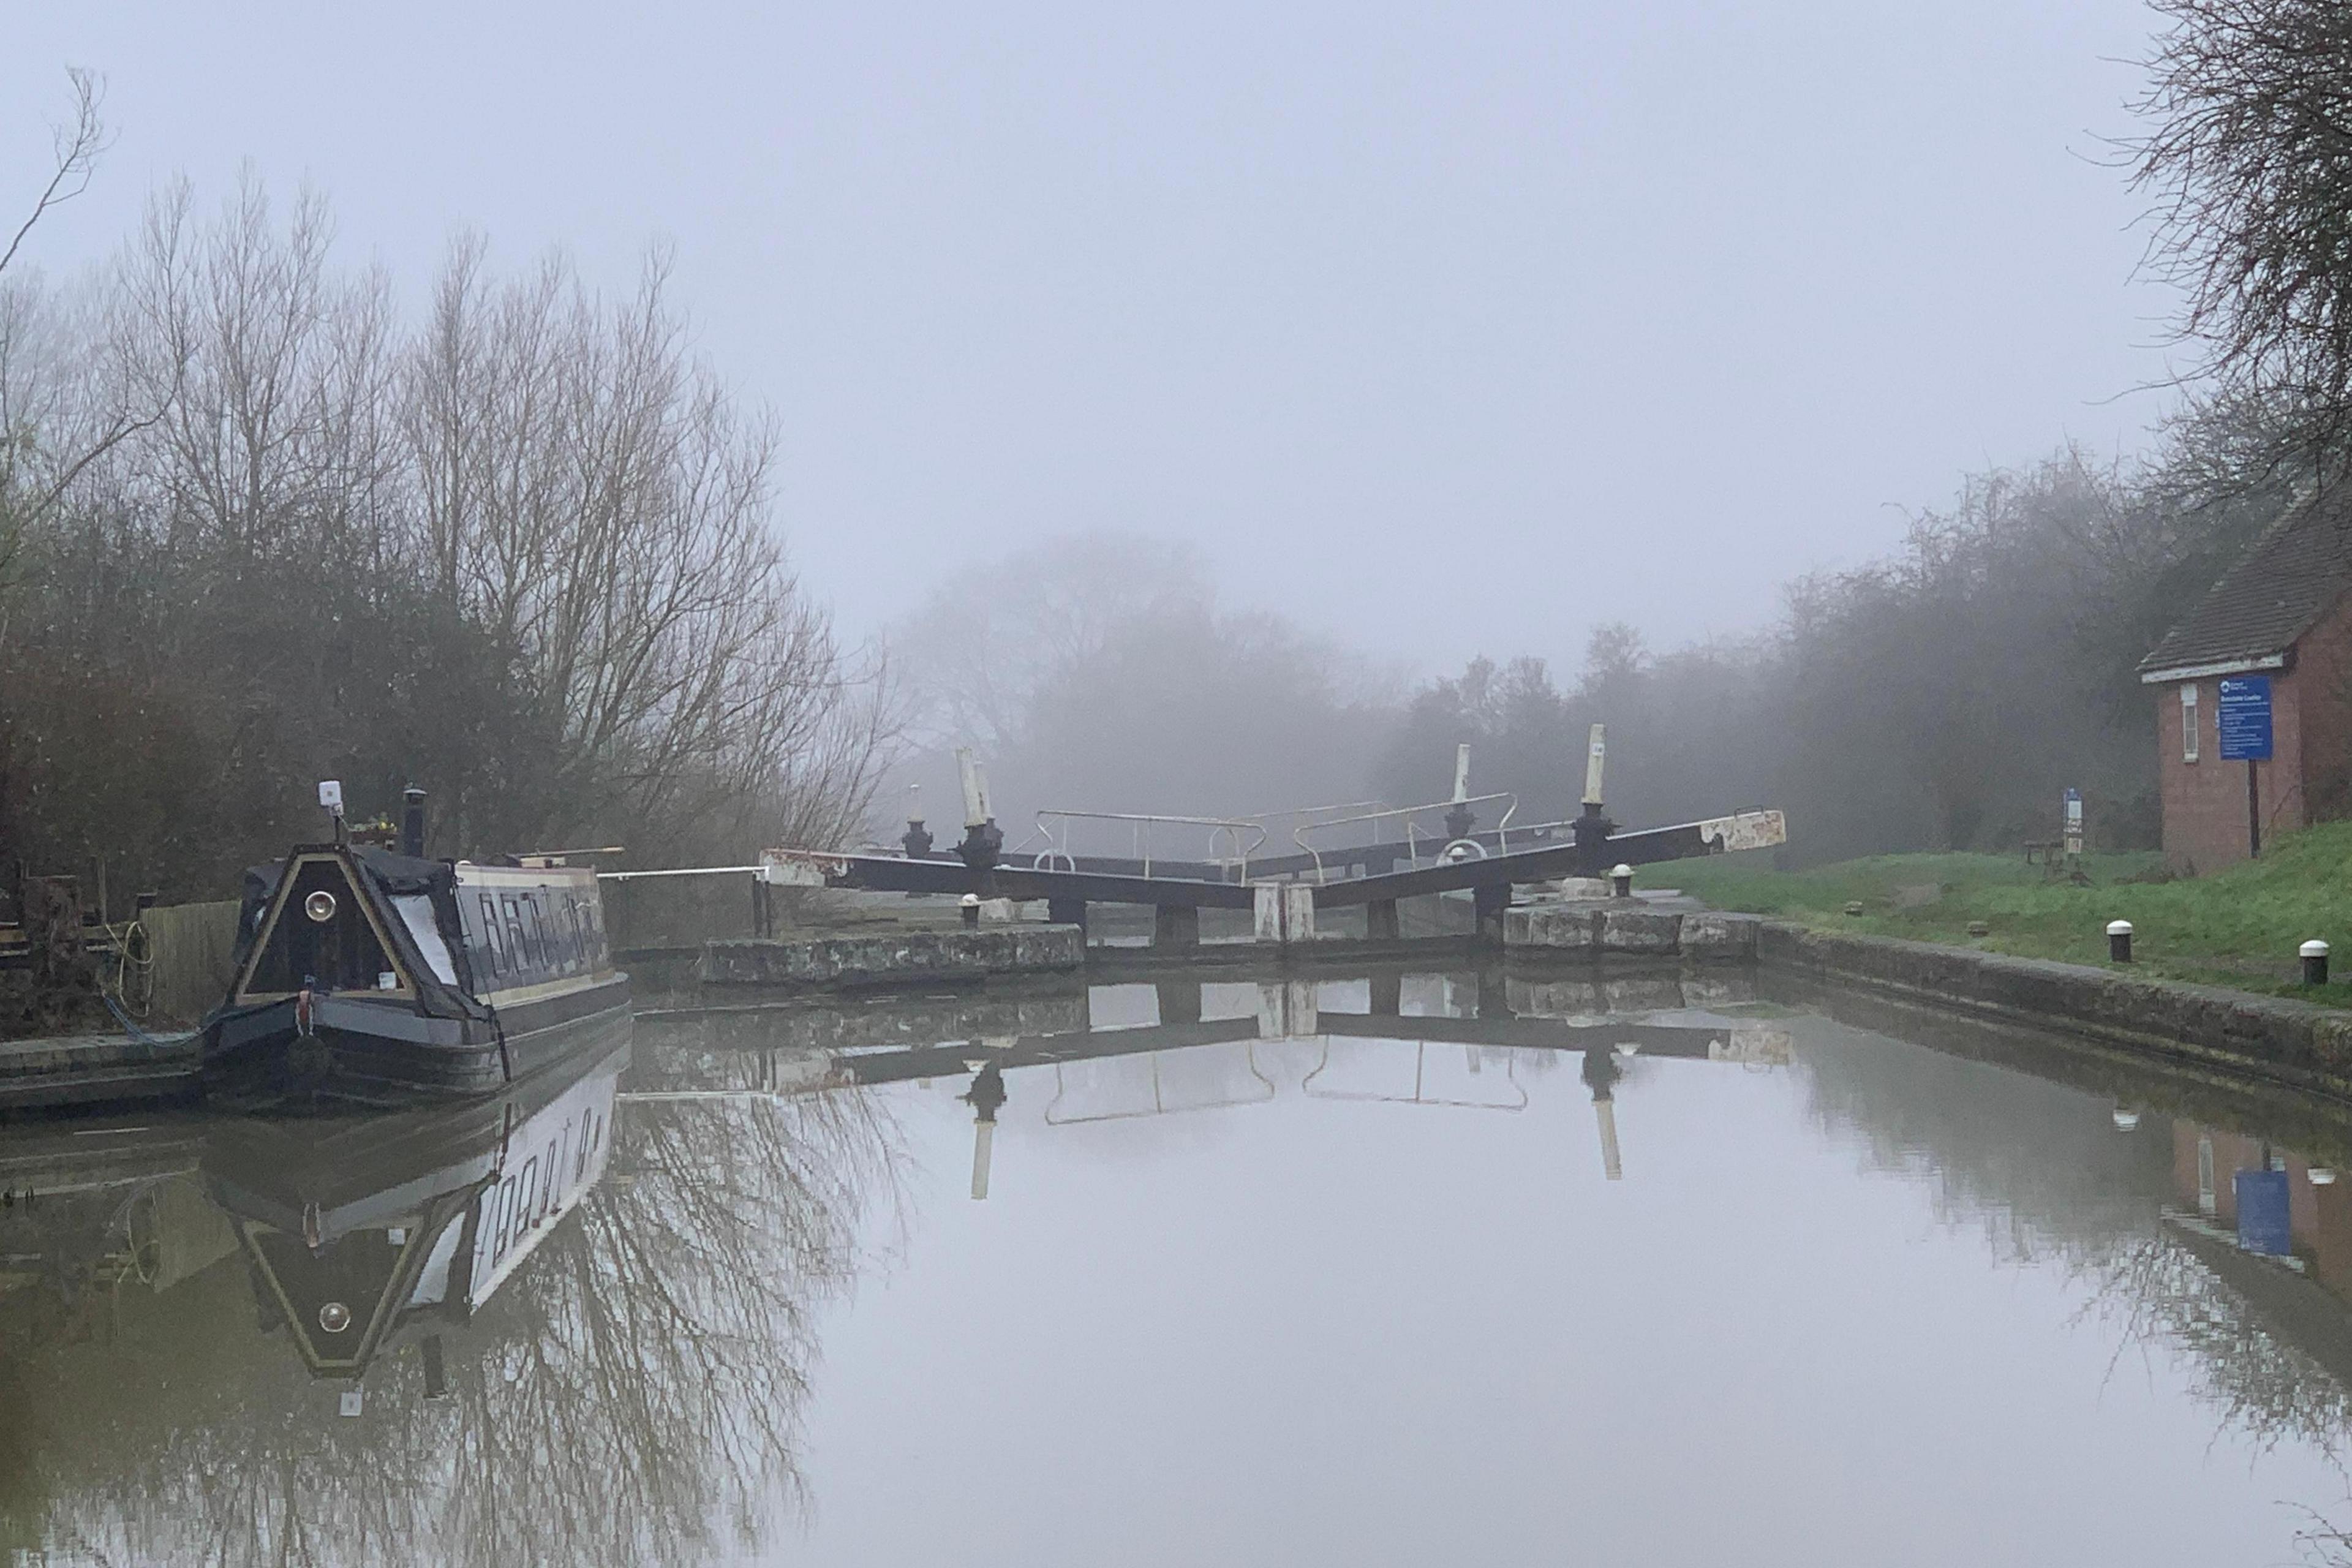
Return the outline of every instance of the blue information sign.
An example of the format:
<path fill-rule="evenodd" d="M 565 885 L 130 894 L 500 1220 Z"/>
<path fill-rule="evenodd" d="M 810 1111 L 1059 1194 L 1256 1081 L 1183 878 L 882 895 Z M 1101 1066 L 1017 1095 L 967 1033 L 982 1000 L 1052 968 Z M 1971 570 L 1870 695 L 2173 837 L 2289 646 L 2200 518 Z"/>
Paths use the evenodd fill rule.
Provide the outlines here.
<path fill-rule="evenodd" d="M 2268 675 L 2228 677 L 2219 680 L 2218 720 L 2221 760 L 2228 761 L 2269 761 L 2273 755 L 2273 730 L 2271 682 Z"/>
<path fill-rule="evenodd" d="M 2269 1256 L 2287 1256 L 2293 1250 L 2289 1183 L 2286 1172 L 2265 1170 L 2234 1172 L 2234 1194 L 2237 1212 L 2239 1246 L 2244 1250 Z"/>

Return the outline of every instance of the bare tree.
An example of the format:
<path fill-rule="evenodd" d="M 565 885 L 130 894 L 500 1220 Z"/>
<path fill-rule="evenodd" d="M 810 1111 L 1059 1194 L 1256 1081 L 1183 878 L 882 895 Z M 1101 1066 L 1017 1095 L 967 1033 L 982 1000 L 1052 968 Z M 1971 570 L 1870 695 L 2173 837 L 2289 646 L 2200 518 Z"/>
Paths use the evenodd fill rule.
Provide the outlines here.
<path fill-rule="evenodd" d="M 57 345 L 56 305 L 34 284 L 9 274 L 29 236 L 47 213 L 84 193 L 110 139 L 102 115 L 103 83 L 87 69 L 68 68 L 71 110 L 53 130 L 49 175 L 0 252 L 0 588 L 5 587 L 27 528 L 50 511 L 84 470 L 122 441 L 155 421 L 168 399 L 131 399 L 120 379 L 83 365 L 69 376 Z"/>
<path fill-rule="evenodd" d="M 2352 11 L 2333 0 L 2155 0 L 2168 25 L 2148 63 L 2153 81 L 2137 109 L 2157 122 L 2151 134 L 2128 145 L 2135 187 L 2154 198 L 2150 266 L 2185 291 L 2179 326 L 2184 337 L 2202 344 L 2227 400 L 2260 404 L 2275 425 L 2260 468 L 2308 466 L 2339 452 L 2352 417 Z"/>
<path fill-rule="evenodd" d="M 0 621 L 10 675 L 0 694 L 0 831 L 22 858 L 66 866 L 103 855 L 145 886 L 197 891 L 309 825 L 302 781 L 341 777 L 360 811 L 383 810 L 411 781 L 436 794 L 436 849 L 485 854 L 562 842 L 624 842 L 646 860 L 743 855 L 765 844 L 855 842 L 896 725 L 895 688 L 881 657 L 845 647 L 793 572 L 772 514 L 777 430 L 698 358 L 656 251 L 635 289 L 616 300 L 592 292 L 560 255 L 499 279 L 478 238 L 459 238 L 422 322 L 404 321 L 383 274 L 336 264 L 331 210 L 314 192 L 280 205 L 249 174 L 215 214 L 201 214 L 184 182 L 161 191 L 118 262 L 67 295 L 0 289 L 0 406 L 18 416 L 23 452 L 86 454 L 27 538 L 22 589 Z"/>
<path fill-rule="evenodd" d="M 101 115 L 102 84 L 92 73 L 79 68 L 68 68 L 74 108 L 68 121 L 53 129 L 53 163 L 48 179 L 0 255 L 0 271 L 5 271 L 15 259 L 28 235 L 49 210 L 83 194 L 110 140 Z"/>
<path fill-rule="evenodd" d="M 548 788 L 583 829 L 617 820 L 667 823 L 674 850 L 701 833 L 839 837 L 862 821 L 875 763 L 891 726 L 882 670 L 850 667 L 823 611 L 801 589 L 769 521 L 777 432 L 765 416 L 747 416 L 688 349 L 684 321 L 667 304 L 667 257 L 649 254 L 635 297 L 619 308 L 594 300 L 559 258 L 501 289 L 488 281 L 479 240 L 461 237 L 445 267 L 428 328 L 413 342 L 404 374 L 404 410 L 425 571 L 513 660 L 528 709 L 557 748 Z"/>

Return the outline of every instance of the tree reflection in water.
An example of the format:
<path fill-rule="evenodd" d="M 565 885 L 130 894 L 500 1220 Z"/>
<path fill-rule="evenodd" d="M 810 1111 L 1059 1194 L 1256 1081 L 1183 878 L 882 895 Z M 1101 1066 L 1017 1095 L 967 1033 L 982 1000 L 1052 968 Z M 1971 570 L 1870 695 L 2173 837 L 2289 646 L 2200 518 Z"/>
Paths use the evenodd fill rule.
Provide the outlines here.
<path fill-rule="evenodd" d="M 231 1255 L 163 1294 L 101 1283 L 100 1310 L 48 1314 L 49 1332 L 33 1332 L 13 1300 L 14 1344 L 0 1339 L 0 1402 L 10 1413 L 13 1476 L 0 1478 L 1 1543 L 46 1549 L 58 1562 L 685 1563 L 752 1540 L 803 1502 L 794 1459 L 799 1417 L 815 1356 L 814 1316 L 851 1281 L 864 1224 L 878 1206 L 895 1210 L 898 1137 L 871 1096 L 847 1089 L 801 1098 L 625 1105 L 607 1175 L 465 1326 L 445 1331 L 446 1397 L 427 1398 L 422 1355 L 403 1347 L 368 1370 L 362 1418 L 339 1417 L 335 1384 L 312 1384 L 279 1329 L 255 1335 L 256 1292 Z"/>
<path fill-rule="evenodd" d="M 2352 1305 L 2324 1297 L 2288 1315 L 2275 1300 L 2254 1301 L 2220 1268 L 2249 1273 L 2250 1284 L 2278 1266 L 2200 1241 L 2163 1216 L 2175 1184 L 2170 1121 L 2154 1114 L 2123 1132 L 2114 1116 L 2117 1094 L 2165 1094 L 2179 1110 L 2228 1121 L 2247 1111 L 2242 1097 L 2134 1074 L 2072 1088 L 1996 1063 L 2016 1045 L 1988 1026 L 1904 1016 L 1899 1020 L 1906 1038 L 1930 1038 L 1938 1050 L 1825 1023 L 1809 1028 L 1802 1058 L 1813 1116 L 1873 1166 L 1922 1182 L 1944 1223 L 1979 1229 L 1997 1259 L 2061 1268 L 2089 1289 L 2084 1314 L 2120 1331 L 2119 1353 L 2171 1362 L 2189 1375 L 2192 1395 L 2214 1412 L 2221 1426 L 2259 1449 L 2292 1440 L 2352 1458 Z M 2063 1068 L 2063 1053 L 2043 1047 L 2040 1068 Z"/>
<path fill-rule="evenodd" d="M 2281 1338 L 2242 1291 L 2232 1287 L 2176 1235 L 2143 1232 L 2122 1237 L 2083 1262 L 2097 1291 L 2091 1310 L 2123 1329 L 2126 1348 L 2169 1348 L 2184 1353 L 2195 1396 L 2217 1412 L 2224 1426 L 2241 1433 L 2259 1450 L 2291 1441 L 2308 1442 L 2339 1455 L 2352 1447 L 2352 1401 L 2337 1373 L 2311 1352 Z"/>

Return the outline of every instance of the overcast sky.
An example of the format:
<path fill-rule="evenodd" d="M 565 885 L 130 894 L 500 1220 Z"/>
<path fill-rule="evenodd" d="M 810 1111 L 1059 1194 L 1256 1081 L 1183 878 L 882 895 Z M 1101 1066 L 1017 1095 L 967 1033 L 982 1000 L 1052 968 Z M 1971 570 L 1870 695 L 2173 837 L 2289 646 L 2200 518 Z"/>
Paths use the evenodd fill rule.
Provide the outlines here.
<path fill-rule="evenodd" d="M 41 234 L 35 259 L 58 271 L 111 249 L 154 184 L 184 171 L 215 200 L 247 158 L 282 192 L 307 177 L 333 195 L 348 258 L 380 256 L 416 291 L 453 227 L 479 226 L 510 264 L 562 243 L 597 280 L 625 288 L 650 237 L 675 244 L 679 291 L 721 372 L 783 417 L 782 519 L 806 578 L 857 632 L 905 613 L 959 559 L 1098 525 L 1193 539 L 1233 593 L 1423 668 L 1527 649 L 1574 665 L 1593 621 L 1631 618 L 1659 645 L 1761 624 L 1790 574 L 1863 560 L 1900 538 L 1900 507 L 1938 502 L 1967 467 L 2031 459 L 2069 435 L 2105 452 L 2135 449 L 2163 398 L 2131 390 L 2165 374 L 2162 292 L 2131 277 L 2142 246 L 2101 137 L 2124 132 L 2152 18 L 2136 0 L 1479 5 L 1297 4 L 669 5 L 44 5 L 11 0 L 0 68 L 0 189 L 27 197 L 70 63 L 104 73 L 120 139 L 93 191 Z"/>

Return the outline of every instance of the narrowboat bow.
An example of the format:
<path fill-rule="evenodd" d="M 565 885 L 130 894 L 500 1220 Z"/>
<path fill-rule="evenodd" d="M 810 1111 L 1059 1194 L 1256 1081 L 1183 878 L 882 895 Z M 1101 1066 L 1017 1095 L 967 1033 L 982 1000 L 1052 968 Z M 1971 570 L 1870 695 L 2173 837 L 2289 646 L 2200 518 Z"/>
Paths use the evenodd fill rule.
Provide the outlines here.
<path fill-rule="evenodd" d="M 248 869 L 230 993 L 204 1024 L 201 1047 L 207 1095 L 263 1109 L 303 1109 L 335 1104 L 388 1105 L 488 1094 L 551 1063 L 610 1043 L 628 1024 L 629 980 L 612 967 L 593 869 L 541 858 L 500 866 L 430 860 L 377 847 L 337 843 L 298 847 L 284 861 Z"/>

